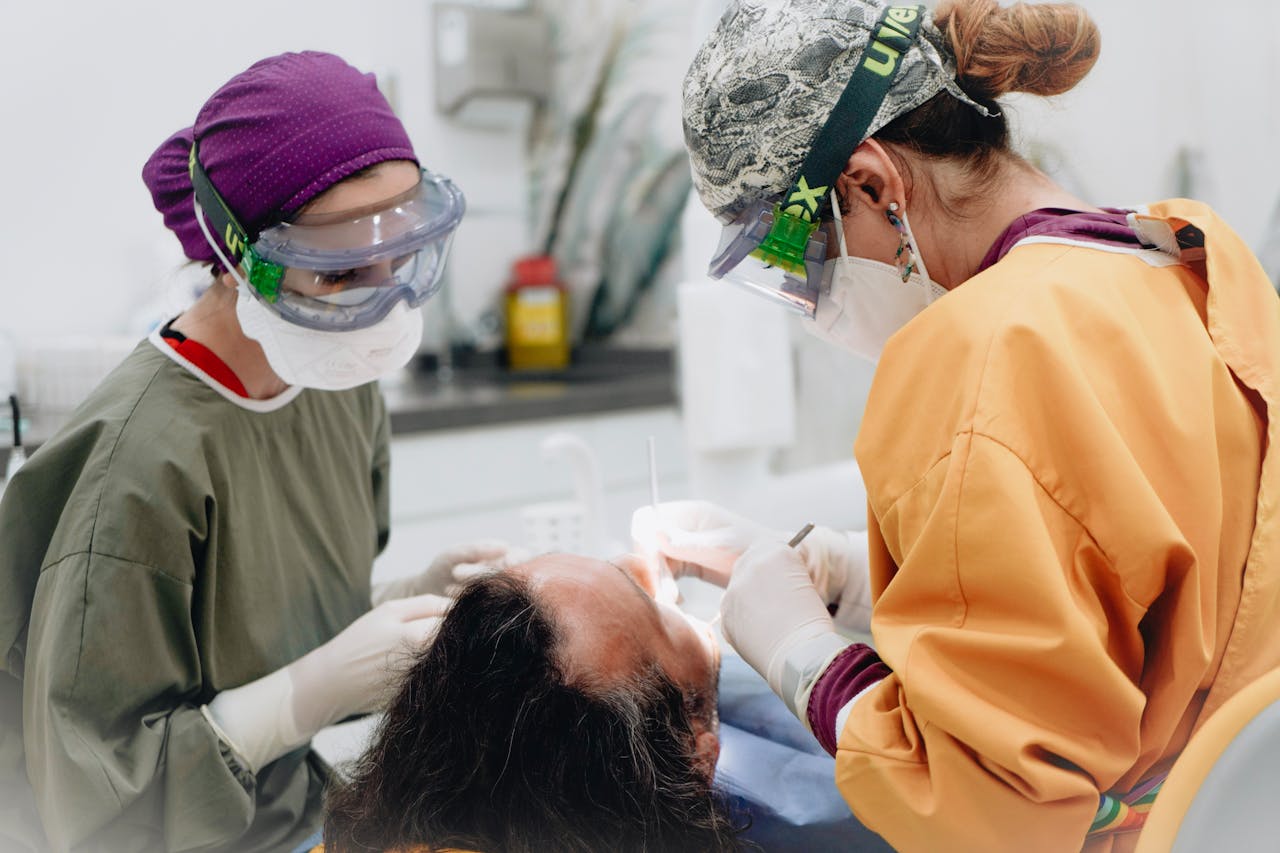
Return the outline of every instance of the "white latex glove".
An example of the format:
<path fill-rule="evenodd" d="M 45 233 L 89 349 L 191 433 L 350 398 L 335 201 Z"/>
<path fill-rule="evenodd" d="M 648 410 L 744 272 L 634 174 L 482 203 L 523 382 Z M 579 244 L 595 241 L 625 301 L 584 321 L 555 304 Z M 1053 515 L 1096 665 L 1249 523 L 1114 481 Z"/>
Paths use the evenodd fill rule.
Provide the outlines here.
<path fill-rule="evenodd" d="M 349 716 L 381 710 L 398 687 L 401 675 L 433 638 L 451 600 L 441 596 L 424 595 L 387 601 L 362 616 L 331 640 L 283 668 L 246 685 L 219 693 L 205 710 L 221 736 L 241 755 L 255 773 L 277 758 L 309 741 L 319 730 Z"/>
<path fill-rule="evenodd" d="M 675 577 L 693 576 L 722 587 L 728 584 L 738 557 L 753 544 L 764 542 L 787 543 L 794 534 L 762 526 L 708 501 L 677 501 L 642 507 L 632 515 L 632 538 L 638 550 L 665 567 Z M 866 532 L 844 532 L 816 526 L 796 548 L 825 604 L 836 605 L 835 621 L 838 626 L 865 633 L 869 631 L 871 607 Z"/>
<path fill-rule="evenodd" d="M 815 527 L 796 548 L 804 562 L 817 589 L 826 605 L 836 605 L 834 621 L 837 626 L 862 633 L 869 633 L 872 607 L 870 592 L 867 532 L 863 531 L 839 531 L 823 527 Z"/>
<path fill-rule="evenodd" d="M 528 558 L 521 549 L 512 549 L 505 543 L 498 541 L 480 541 L 450 548 L 438 554 L 428 567 L 418 574 L 374 585 L 371 595 L 372 602 L 375 606 L 390 600 L 426 594 L 452 597 L 460 585 L 472 577 L 507 568 Z"/>
<path fill-rule="evenodd" d="M 800 553 L 784 544 L 763 541 L 747 549 L 737 561 L 721 604 L 721 628 L 728 643 L 759 673 L 787 706 L 807 727 L 808 698 L 815 683 L 837 655 L 852 643 L 835 631 L 835 625 Z"/>
<path fill-rule="evenodd" d="M 692 500 L 667 502 L 637 509 L 632 518 L 632 537 L 637 547 L 654 552 L 665 558 L 667 566 L 675 577 L 695 577 L 721 587 L 727 586 L 735 562 L 741 553 L 754 543 L 761 540 L 786 542 L 789 534 L 771 530 L 708 501 Z"/>

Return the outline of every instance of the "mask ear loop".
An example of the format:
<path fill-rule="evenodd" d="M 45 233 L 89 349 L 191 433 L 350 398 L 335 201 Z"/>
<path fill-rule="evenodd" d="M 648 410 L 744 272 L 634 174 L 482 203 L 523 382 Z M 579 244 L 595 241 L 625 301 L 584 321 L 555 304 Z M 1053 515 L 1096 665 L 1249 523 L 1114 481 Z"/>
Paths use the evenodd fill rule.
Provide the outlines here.
<path fill-rule="evenodd" d="M 232 263 L 220 248 L 212 235 L 206 222 L 203 210 L 198 200 L 193 199 L 193 206 L 198 225 L 206 241 L 226 270 L 230 272 L 240 286 L 247 292 L 249 288 L 248 282 L 240 274 L 237 266 Z"/>
<path fill-rule="evenodd" d="M 833 217 L 837 232 L 837 238 L 840 250 L 840 256 L 847 260 L 849 256 L 847 250 L 846 240 L 838 198 L 838 194 L 833 190 L 830 195 Z"/>
<path fill-rule="evenodd" d="M 913 232 L 906 212 L 904 208 L 901 212 L 901 220 L 913 250 L 913 257 L 920 276 L 926 282 L 932 281 L 927 270 L 919 244 Z"/>

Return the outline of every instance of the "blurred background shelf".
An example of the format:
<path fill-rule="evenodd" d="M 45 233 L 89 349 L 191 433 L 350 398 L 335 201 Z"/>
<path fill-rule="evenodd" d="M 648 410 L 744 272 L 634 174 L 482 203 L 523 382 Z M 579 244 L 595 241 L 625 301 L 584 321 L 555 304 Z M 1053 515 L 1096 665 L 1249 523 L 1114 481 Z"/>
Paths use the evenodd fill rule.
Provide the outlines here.
<path fill-rule="evenodd" d="M 435 355 L 421 358 L 419 368 L 383 385 L 391 413 L 392 435 L 509 423 L 642 408 L 674 406 L 677 402 L 673 352 L 668 349 L 613 349 L 601 347 L 581 350 L 567 369 L 560 371 L 509 371 L 496 352 L 456 354 L 451 365 L 441 368 Z"/>

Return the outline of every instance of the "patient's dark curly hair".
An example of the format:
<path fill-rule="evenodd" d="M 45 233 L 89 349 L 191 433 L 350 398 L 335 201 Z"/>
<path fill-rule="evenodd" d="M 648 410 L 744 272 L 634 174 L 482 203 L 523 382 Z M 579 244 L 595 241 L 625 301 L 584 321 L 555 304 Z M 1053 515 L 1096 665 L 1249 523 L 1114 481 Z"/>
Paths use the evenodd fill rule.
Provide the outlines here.
<path fill-rule="evenodd" d="M 642 674 L 626 688 L 603 692 L 570 684 L 555 657 L 559 632 L 523 579 L 496 573 L 468 583 L 449 612 L 434 643 L 414 665 L 348 783 L 337 783 L 329 794 L 324 839 L 327 853 L 417 848 L 470 850 L 485 853 L 728 851 L 739 849 L 737 832 L 720 797 L 694 759 L 694 721 L 709 716 L 715 696 L 689 696 L 659 670 Z"/>

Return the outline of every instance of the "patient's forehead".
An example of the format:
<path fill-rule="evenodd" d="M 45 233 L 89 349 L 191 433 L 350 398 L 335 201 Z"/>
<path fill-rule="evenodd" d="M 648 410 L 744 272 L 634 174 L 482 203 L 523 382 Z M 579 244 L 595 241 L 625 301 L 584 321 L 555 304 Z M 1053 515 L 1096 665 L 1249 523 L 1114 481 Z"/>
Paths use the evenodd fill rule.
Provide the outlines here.
<path fill-rule="evenodd" d="M 592 683 L 607 683 L 631 675 L 647 663 L 643 639 L 651 630 L 648 604 L 642 599 L 643 594 L 613 565 L 605 561 L 576 555 L 550 554 L 537 558 L 511 570 L 526 577 L 535 596 L 546 606 L 558 628 L 563 643 L 556 653 L 572 682 L 583 678 Z"/>

